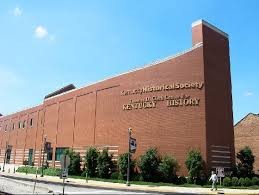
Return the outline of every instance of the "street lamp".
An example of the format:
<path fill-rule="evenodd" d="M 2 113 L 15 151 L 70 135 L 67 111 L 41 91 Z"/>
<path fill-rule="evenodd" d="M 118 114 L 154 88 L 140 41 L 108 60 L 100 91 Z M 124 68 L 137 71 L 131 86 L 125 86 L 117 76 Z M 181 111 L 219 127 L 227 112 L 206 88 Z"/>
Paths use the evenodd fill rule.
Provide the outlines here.
<path fill-rule="evenodd" d="M 131 154 L 130 146 L 130 142 L 132 130 L 132 128 L 128 128 L 128 160 L 127 175 L 127 180 L 126 185 L 129 186 L 130 186 L 129 177 L 130 179 L 130 152 Z"/>
<path fill-rule="evenodd" d="M 47 135 L 44 135 L 44 141 L 43 148 L 44 146 L 43 151 L 43 157 L 42 164 L 41 177 L 43 177 L 43 169 L 44 163 L 45 151 L 45 147 L 46 143 Z"/>

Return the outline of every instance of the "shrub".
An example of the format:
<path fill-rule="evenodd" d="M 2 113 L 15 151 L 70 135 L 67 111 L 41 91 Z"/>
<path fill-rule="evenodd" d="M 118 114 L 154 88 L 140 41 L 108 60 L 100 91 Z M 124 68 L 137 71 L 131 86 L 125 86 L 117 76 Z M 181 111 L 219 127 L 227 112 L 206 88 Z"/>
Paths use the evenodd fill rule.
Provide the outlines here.
<path fill-rule="evenodd" d="M 128 153 L 124 153 L 124 154 L 119 155 L 118 161 L 119 175 L 120 179 L 124 179 L 124 181 L 127 177 L 128 160 Z M 132 179 L 134 175 L 134 174 L 135 160 L 134 162 L 131 158 L 131 154 L 130 157 L 130 178 Z"/>
<path fill-rule="evenodd" d="M 87 170 L 84 170 L 81 174 L 82 177 L 86 177 Z"/>
<path fill-rule="evenodd" d="M 244 180 L 244 186 L 251 186 L 252 184 L 252 182 L 250 178 L 246 177 Z"/>
<path fill-rule="evenodd" d="M 178 162 L 177 162 L 175 158 L 171 156 L 165 155 L 162 159 L 160 163 L 159 164 L 158 169 L 161 176 L 161 179 L 165 182 L 172 182 L 172 181 L 176 180 L 176 173 L 179 168 Z"/>
<path fill-rule="evenodd" d="M 239 186 L 245 186 L 245 179 L 243 178 L 239 178 L 238 183 Z"/>
<path fill-rule="evenodd" d="M 225 177 L 223 180 L 223 185 L 227 187 L 231 186 L 232 185 L 231 180 L 229 177 Z"/>
<path fill-rule="evenodd" d="M 179 185 L 187 183 L 187 179 L 183 176 L 181 176 L 177 178 L 177 180 L 176 184 L 180 184 Z"/>
<path fill-rule="evenodd" d="M 23 166 L 24 164 L 25 166 L 29 164 L 28 161 L 29 160 L 24 160 L 23 162 Z"/>
<path fill-rule="evenodd" d="M 61 173 L 61 169 L 52 167 L 50 167 L 44 170 L 44 175 L 55 176 L 59 176 Z"/>
<path fill-rule="evenodd" d="M 134 173 L 132 180 L 135 181 L 143 181 L 143 179 L 139 173 L 135 172 Z"/>
<path fill-rule="evenodd" d="M 93 147 L 91 147 L 86 151 L 85 162 L 86 170 L 88 174 L 89 177 L 95 177 L 96 175 L 97 161 L 98 155 L 99 153 L 97 149 Z"/>
<path fill-rule="evenodd" d="M 259 179 L 257 177 L 253 177 L 252 180 L 252 185 L 259 185 Z"/>
<path fill-rule="evenodd" d="M 203 172 L 205 171 L 201 171 L 199 178 L 198 176 L 195 183 L 202 186 L 207 184 L 208 180 L 207 175 Z"/>
<path fill-rule="evenodd" d="M 111 175 L 111 179 L 119 179 L 119 172 L 115 171 L 117 172 L 113 172 Z"/>
<path fill-rule="evenodd" d="M 108 153 L 108 149 L 104 149 L 98 156 L 97 161 L 97 168 L 98 176 L 101 178 L 108 178 L 110 177 L 112 168 L 113 168 L 112 155 L 109 155 Z"/>
<path fill-rule="evenodd" d="M 140 169 L 140 174 L 144 181 L 158 181 L 159 179 L 158 167 L 160 162 L 160 157 L 156 148 L 149 148 L 145 153 L 144 155 L 140 156 L 139 162 L 138 165 Z"/>
<path fill-rule="evenodd" d="M 17 167 L 19 168 L 15 171 L 18 172 L 26 173 L 27 170 L 27 173 L 31 174 L 35 174 L 36 172 L 37 167 L 36 169 L 36 167 L 28 166 L 25 167 L 26 166 L 21 167 Z M 57 176 L 59 176 L 61 172 L 62 171 L 58 168 L 51 168 L 53 167 L 45 169 L 44 170 L 44 175 Z M 38 170 L 38 174 L 40 174 L 42 169 L 43 168 L 39 168 Z"/>
<path fill-rule="evenodd" d="M 21 167 L 17 167 L 19 168 L 15 171 L 17 172 L 26 173 L 26 172 L 30 174 L 35 174 L 36 172 L 36 167 L 27 166 L 23 166 Z"/>
<path fill-rule="evenodd" d="M 188 184 L 192 184 L 193 182 L 193 180 L 189 177 L 187 177 L 187 182 Z"/>
<path fill-rule="evenodd" d="M 253 154 L 251 149 L 247 146 L 246 146 L 237 153 L 237 157 L 238 161 L 236 169 L 237 175 L 240 177 L 252 177 L 254 173 L 253 170 L 254 158 L 256 157 Z"/>
<path fill-rule="evenodd" d="M 68 167 L 68 174 L 71 175 L 81 175 L 81 162 L 80 164 L 81 160 L 80 155 L 81 154 L 77 153 L 71 149 L 67 149 L 64 151 L 64 155 L 68 155 L 70 158 L 70 165 Z"/>
<path fill-rule="evenodd" d="M 192 150 L 188 152 L 185 163 L 186 167 L 187 167 L 189 176 L 190 182 L 192 182 L 196 183 L 197 179 L 199 179 L 200 178 L 204 168 L 204 162 L 201 155 L 200 151 L 196 150 Z"/>
<path fill-rule="evenodd" d="M 239 185 L 238 182 L 238 178 L 237 177 L 233 177 L 231 181 L 233 186 L 238 186 Z"/>

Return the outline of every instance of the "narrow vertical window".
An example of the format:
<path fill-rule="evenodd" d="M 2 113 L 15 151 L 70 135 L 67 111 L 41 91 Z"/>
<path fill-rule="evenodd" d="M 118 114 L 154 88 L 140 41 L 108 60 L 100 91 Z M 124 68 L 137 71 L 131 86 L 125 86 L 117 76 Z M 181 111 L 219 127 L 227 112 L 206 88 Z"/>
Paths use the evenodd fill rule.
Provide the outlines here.
<path fill-rule="evenodd" d="M 30 121 L 30 127 L 33 127 L 33 118 L 31 118 Z"/>
<path fill-rule="evenodd" d="M 24 119 L 22 128 L 24 129 L 26 125 L 26 119 L 25 121 Z"/>

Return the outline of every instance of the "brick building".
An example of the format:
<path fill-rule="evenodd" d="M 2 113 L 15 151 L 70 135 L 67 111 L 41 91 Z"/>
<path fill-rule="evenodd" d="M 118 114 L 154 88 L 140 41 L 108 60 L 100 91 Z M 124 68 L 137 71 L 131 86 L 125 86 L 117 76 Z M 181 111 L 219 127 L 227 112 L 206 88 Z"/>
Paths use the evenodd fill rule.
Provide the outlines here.
<path fill-rule="evenodd" d="M 43 146 L 44 135 L 53 148 L 46 158 L 51 166 L 59 166 L 60 155 L 64 148 L 70 147 L 84 155 L 85 149 L 90 146 L 107 147 L 116 155 L 127 151 L 127 131 L 130 126 L 133 130 L 133 137 L 137 138 L 138 148 L 135 157 L 141 155 L 148 148 L 155 145 L 162 154 L 174 154 L 181 167 L 180 173 L 186 174 L 186 169 L 184 163 L 188 150 L 192 148 L 199 149 L 209 169 L 219 166 L 228 168 L 235 162 L 234 147 L 234 139 L 230 69 L 229 46 L 228 35 L 214 26 L 202 20 L 192 23 L 192 47 L 184 52 L 162 59 L 138 69 L 101 81 L 91 85 L 76 89 L 72 86 L 68 86 L 45 97 L 44 101 L 40 105 L 6 116 L 0 117 L 0 162 L 4 162 L 5 149 L 8 148 L 7 163 L 22 164 L 23 160 L 28 159 L 36 165 L 40 164 L 42 159 L 41 150 Z"/>
<path fill-rule="evenodd" d="M 252 150 L 253 154 L 255 155 L 255 159 L 254 168 L 255 173 L 259 174 L 259 147 L 258 143 L 259 139 L 259 114 L 257 114 L 249 113 L 234 126 L 235 140 L 235 153 L 237 153 L 243 148 L 248 145 Z"/>

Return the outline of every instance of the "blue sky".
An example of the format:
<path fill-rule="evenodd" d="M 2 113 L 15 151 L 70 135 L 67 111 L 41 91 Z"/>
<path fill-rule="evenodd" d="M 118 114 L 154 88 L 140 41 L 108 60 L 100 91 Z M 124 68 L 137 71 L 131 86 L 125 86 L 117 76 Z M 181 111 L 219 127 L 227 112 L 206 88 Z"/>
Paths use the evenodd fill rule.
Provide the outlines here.
<path fill-rule="evenodd" d="M 234 118 L 235 123 L 250 112 L 259 113 L 259 32 L 259 1 L 233 1 L 213 0 L 209 1 L 159 0 L 155 1 L 149 0 L 105 0 L 99 1 L 95 0 L 55 1 L 13 1 L 0 1 L 0 90 L 0 113 L 5 115 L 27 107 L 33 106 L 41 103 L 45 95 L 69 83 L 73 83 L 78 87 L 115 75 L 182 51 L 191 47 L 191 23 L 202 18 L 215 25 L 230 35 L 230 45 L 233 103 Z"/>

